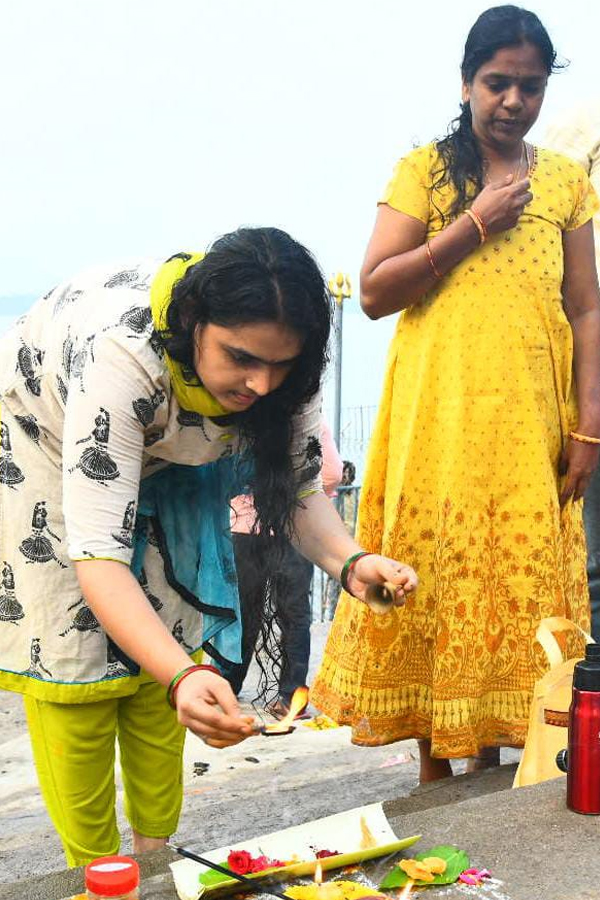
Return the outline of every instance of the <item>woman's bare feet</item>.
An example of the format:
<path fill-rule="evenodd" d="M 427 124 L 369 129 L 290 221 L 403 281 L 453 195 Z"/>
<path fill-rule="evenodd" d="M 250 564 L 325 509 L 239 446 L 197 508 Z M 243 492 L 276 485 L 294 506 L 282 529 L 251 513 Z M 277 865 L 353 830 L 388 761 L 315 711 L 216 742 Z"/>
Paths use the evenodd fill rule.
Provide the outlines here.
<path fill-rule="evenodd" d="M 162 838 L 153 838 L 142 835 L 132 828 L 133 842 L 133 851 L 135 854 L 147 852 L 163 848 L 168 840 L 168 837 Z"/>
<path fill-rule="evenodd" d="M 500 765 L 500 747 L 482 747 L 476 755 L 468 758 L 467 763 L 467 771 L 468 773 L 490 768 L 496 767 Z"/>
<path fill-rule="evenodd" d="M 431 741 L 428 739 L 423 739 L 418 741 L 420 757 L 420 768 L 419 781 L 421 784 L 443 779 L 453 775 L 451 765 L 449 759 L 435 758 L 431 756 Z"/>

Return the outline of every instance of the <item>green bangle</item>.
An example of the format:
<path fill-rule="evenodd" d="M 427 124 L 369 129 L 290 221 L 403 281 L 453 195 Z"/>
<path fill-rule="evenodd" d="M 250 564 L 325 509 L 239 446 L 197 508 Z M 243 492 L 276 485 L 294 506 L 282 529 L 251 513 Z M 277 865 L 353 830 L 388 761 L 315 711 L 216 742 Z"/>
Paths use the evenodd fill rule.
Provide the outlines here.
<path fill-rule="evenodd" d="M 367 555 L 373 555 L 372 552 L 362 550 L 349 557 L 342 569 L 340 577 L 340 582 L 344 590 L 349 593 L 352 594 L 348 586 L 348 578 L 358 560 Z"/>

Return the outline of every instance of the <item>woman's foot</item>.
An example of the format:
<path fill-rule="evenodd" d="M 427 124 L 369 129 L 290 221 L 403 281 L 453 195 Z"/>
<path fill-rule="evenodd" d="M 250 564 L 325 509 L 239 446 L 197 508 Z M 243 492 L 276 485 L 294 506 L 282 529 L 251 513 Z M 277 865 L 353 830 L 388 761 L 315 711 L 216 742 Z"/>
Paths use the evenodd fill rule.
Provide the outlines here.
<path fill-rule="evenodd" d="M 133 850 L 134 854 L 142 853 L 162 849 L 168 841 L 168 837 L 162 838 L 153 838 L 142 835 L 132 828 L 133 846 Z"/>
<path fill-rule="evenodd" d="M 469 773 L 499 766 L 500 764 L 500 747 L 481 747 L 477 754 L 468 758 L 466 771 Z"/>
<path fill-rule="evenodd" d="M 431 757 L 431 741 L 423 739 L 418 741 L 420 757 L 420 764 L 419 783 L 423 784 L 453 776 L 451 765 L 449 759 L 437 758 Z"/>

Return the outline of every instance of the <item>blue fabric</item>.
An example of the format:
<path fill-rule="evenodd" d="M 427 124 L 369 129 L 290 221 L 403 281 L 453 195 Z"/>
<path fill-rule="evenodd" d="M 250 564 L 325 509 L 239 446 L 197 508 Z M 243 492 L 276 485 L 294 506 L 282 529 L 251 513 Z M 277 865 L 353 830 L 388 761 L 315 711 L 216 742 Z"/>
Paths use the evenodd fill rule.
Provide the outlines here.
<path fill-rule="evenodd" d="M 131 571 L 139 578 L 147 542 L 147 517 L 158 520 L 168 558 L 164 560 L 167 579 L 174 587 L 173 578 L 184 590 L 180 592 L 189 603 L 203 612 L 203 645 L 221 667 L 227 669 L 227 663 L 241 663 L 242 628 L 238 587 L 230 524 L 230 499 L 240 494 L 248 493 L 253 464 L 246 456 L 234 455 L 200 466 L 172 465 L 141 481 Z"/>

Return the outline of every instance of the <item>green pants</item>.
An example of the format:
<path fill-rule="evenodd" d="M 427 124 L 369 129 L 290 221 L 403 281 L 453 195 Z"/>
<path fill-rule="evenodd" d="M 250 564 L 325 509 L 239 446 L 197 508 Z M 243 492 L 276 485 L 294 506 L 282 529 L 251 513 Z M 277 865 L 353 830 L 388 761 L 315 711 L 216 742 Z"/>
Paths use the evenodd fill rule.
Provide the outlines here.
<path fill-rule="evenodd" d="M 118 740 L 125 797 L 125 811 L 132 828 L 142 835 L 156 838 L 167 837 L 176 830 L 182 803 L 182 761 L 185 730 L 179 725 L 175 712 L 167 705 L 164 687 L 154 682 L 145 682 L 133 696 L 82 704 L 61 704 L 37 700 L 26 696 L 24 700 L 34 757 L 42 793 L 50 816 L 63 844 L 68 865 L 72 867 L 85 864 L 97 857 L 119 853 L 120 841 L 115 810 L 116 792 L 114 771 L 116 738 Z"/>

